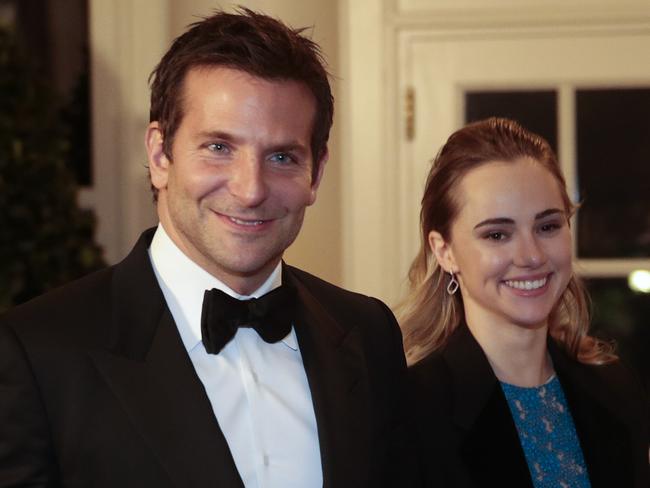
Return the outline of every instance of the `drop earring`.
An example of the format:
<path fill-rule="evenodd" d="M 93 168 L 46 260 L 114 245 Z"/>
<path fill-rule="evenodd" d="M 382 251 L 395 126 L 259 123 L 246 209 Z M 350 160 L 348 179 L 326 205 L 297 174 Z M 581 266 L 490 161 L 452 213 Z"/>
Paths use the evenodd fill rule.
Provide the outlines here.
<path fill-rule="evenodd" d="M 454 273 L 453 272 L 449 272 L 450 276 L 450 280 L 447 286 L 446 290 L 449 295 L 451 295 L 455 294 L 459 287 L 459 284 L 455 277 Z"/>

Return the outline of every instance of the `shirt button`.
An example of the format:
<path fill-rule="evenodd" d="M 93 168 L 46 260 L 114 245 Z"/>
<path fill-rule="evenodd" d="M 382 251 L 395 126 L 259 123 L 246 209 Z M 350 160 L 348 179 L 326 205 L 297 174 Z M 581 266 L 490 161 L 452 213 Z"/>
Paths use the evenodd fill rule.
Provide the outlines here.
<path fill-rule="evenodd" d="M 253 371 L 251 371 L 251 375 L 254 383 L 257 384 L 258 382 L 258 375 Z"/>
<path fill-rule="evenodd" d="M 269 465 L 269 456 L 266 454 L 264 454 L 263 457 L 263 462 L 265 467 L 268 467 Z"/>

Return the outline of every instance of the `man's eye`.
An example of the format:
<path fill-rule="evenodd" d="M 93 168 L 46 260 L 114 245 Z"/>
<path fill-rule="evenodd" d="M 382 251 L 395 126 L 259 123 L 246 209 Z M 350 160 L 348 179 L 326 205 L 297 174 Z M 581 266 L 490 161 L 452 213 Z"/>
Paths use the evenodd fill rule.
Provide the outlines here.
<path fill-rule="evenodd" d="M 221 143 L 212 143 L 207 146 L 210 151 L 219 153 L 220 152 L 226 152 L 228 148 L 225 144 Z"/>
<path fill-rule="evenodd" d="M 271 161 L 282 163 L 287 163 L 295 161 L 295 157 L 294 159 L 290 154 L 280 152 L 282 153 L 276 153 L 274 154 L 270 157 Z"/>

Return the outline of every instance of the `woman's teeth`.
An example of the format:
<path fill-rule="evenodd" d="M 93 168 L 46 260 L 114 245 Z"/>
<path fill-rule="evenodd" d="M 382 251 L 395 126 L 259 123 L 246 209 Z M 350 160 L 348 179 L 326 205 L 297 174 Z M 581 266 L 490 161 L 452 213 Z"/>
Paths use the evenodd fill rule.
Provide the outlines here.
<path fill-rule="evenodd" d="M 547 277 L 537 280 L 506 280 L 505 283 L 508 286 L 516 289 L 525 290 L 532 290 L 540 288 L 544 286 L 547 281 Z"/>

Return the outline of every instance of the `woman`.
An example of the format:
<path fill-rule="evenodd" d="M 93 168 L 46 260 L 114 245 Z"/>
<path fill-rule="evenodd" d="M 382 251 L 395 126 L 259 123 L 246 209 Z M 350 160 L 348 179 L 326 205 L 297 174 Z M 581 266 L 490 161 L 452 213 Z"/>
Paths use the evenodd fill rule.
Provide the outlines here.
<path fill-rule="evenodd" d="M 577 276 L 573 272 L 570 218 L 574 211 L 556 157 L 546 141 L 510 120 L 493 118 L 466 126 L 452 135 L 437 156 L 427 180 L 421 211 L 422 247 L 410 270 L 410 295 L 398 311 L 403 328 L 416 414 L 414 419 L 425 486 L 548 487 L 650 487 L 648 467 L 648 405 L 641 388 L 618 360 L 609 344 L 588 335 L 588 298 Z"/>

